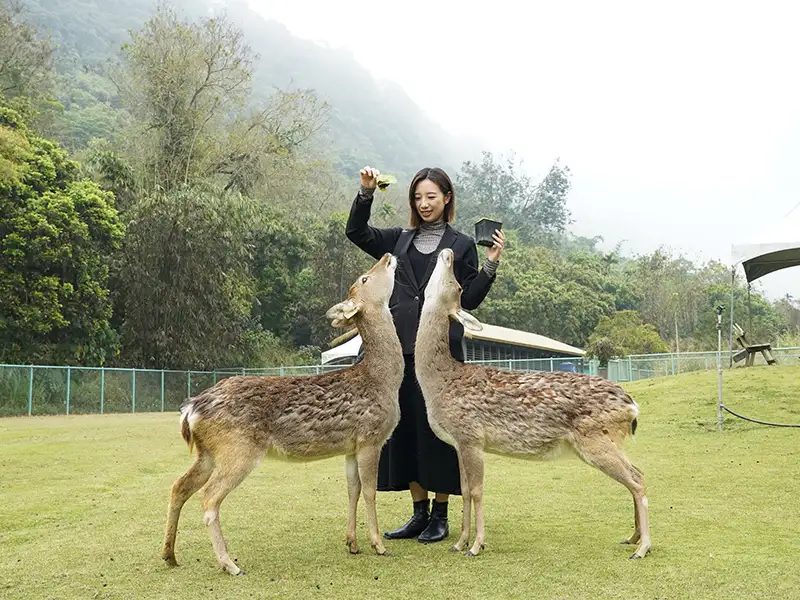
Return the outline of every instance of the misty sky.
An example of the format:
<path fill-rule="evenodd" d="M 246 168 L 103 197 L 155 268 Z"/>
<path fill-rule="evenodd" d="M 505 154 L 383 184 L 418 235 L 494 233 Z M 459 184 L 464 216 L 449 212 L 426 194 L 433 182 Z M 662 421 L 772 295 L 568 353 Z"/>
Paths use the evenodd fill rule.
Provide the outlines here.
<path fill-rule="evenodd" d="M 576 234 L 604 236 L 606 249 L 623 240 L 626 252 L 650 252 L 662 244 L 698 260 L 716 258 L 730 264 L 731 243 L 750 240 L 786 215 L 800 200 L 800 80 L 797 76 L 800 38 L 796 30 L 800 9 L 787 2 L 717 2 L 705 1 L 639 2 L 553 1 L 527 3 L 497 0 L 466 9 L 464 0 L 398 0 L 393 2 L 284 0 L 250 0 L 253 9 L 284 24 L 294 35 L 346 49 L 377 78 L 397 81 L 428 115 L 455 134 L 478 138 L 486 148 L 502 154 L 514 149 L 530 175 L 542 177 L 557 156 L 573 171 L 573 190 L 569 199 Z M 800 267 L 762 278 L 758 284 L 773 298 L 789 293 L 800 298 Z"/>

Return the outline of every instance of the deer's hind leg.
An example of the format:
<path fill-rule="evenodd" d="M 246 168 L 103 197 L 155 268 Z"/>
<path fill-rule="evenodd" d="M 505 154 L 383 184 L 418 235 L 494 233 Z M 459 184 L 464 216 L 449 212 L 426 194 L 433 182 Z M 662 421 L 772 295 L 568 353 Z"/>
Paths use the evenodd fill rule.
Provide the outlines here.
<path fill-rule="evenodd" d="M 181 510 L 187 500 L 207 482 L 214 468 L 214 463 L 210 454 L 198 445 L 198 454 L 194 462 L 182 477 L 176 480 L 171 489 L 162 553 L 162 558 L 168 565 L 173 567 L 178 566 L 175 556 L 175 543 Z"/>
<path fill-rule="evenodd" d="M 345 468 L 348 488 L 349 510 L 346 544 L 350 553 L 355 554 L 359 553 L 356 530 L 358 501 L 362 486 L 359 471 L 358 461 L 355 455 L 347 455 L 345 459 Z"/>
<path fill-rule="evenodd" d="M 220 505 L 227 495 L 241 483 L 257 464 L 262 454 L 260 449 L 252 445 L 245 444 L 241 442 L 224 445 L 225 450 L 215 456 L 215 467 L 202 493 L 202 505 L 204 512 L 204 522 L 209 531 L 213 547 L 220 566 L 227 572 L 233 575 L 243 575 L 244 573 L 229 557 L 226 543 L 222 534 L 220 523 Z"/>
<path fill-rule="evenodd" d="M 632 464 L 619 447 L 608 437 L 598 437 L 582 436 L 573 439 L 573 444 L 578 454 L 586 463 L 597 468 L 625 486 L 631 492 L 634 502 L 634 513 L 635 529 L 634 534 L 625 542 L 634 543 L 638 542 L 638 548 L 629 558 L 643 558 L 650 550 L 651 544 L 649 528 L 648 507 L 648 501 L 645 492 L 643 473 Z"/>

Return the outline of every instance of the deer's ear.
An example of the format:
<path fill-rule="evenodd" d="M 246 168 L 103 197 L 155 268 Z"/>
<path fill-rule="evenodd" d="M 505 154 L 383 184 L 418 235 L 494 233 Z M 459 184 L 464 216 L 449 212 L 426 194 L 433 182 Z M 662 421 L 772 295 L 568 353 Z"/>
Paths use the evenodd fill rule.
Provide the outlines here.
<path fill-rule="evenodd" d="M 361 306 L 352 299 L 348 299 L 330 308 L 326 313 L 326 317 L 332 320 L 332 327 L 344 327 L 352 325 L 352 319 L 359 311 Z"/>
<path fill-rule="evenodd" d="M 483 329 L 482 325 L 475 317 L 459 308 L 458 312 L 451 314 L 452 317 L 463 325 L 465 329 L 473 331 L 480 331 Z"/>

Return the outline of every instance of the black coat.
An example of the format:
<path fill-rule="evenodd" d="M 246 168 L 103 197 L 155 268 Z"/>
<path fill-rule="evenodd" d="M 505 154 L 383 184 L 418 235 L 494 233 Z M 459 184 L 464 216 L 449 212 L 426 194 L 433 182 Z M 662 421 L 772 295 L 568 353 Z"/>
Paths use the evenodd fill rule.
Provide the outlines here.
<path fill-rule="evenodd" d="M 352 205 L 346 228 L 346 234 L 349 240 L 377 260 L 389 251 L 399 259 L 394 289 L 390 302 L 390 307 L 404 355 L 413 355 L 416 336 L 424 298 L 425 288 L 436 263 L 432 260 L 422 281 L 417 281 L 408 254 L 408 250 L 416 232 L 412 229 L 403 229 L 399 227 L 376 228 L 369 225 L 371 201 L 359 201 L 358 196 Z M 478 268 L 478 254 L 474 239 L 458 231 L 448 224 L 436 252 L 446 248 L 453 249 L 455 276 L 462 288 L 461 305 L 466 310 L 472 310 L 478 307 L 487 295 L 495 279 Z M 464 360 L 461 342 L 463 335 L 463 326 L 451 320 L 450 332 L 451 350 L 457 359 Z"/>
<path fill-rule="evenodd" d="M 426 286 L 435 266 L 435 259 L 431 259 L 422 281 L 417 281 L 408 252 L 416 232 L 395 227 L 382 229 L 372 227 L 368 224 L 372 201 L 359 201 L 358 196 L 351 209 L 346 230 L 348 239 L 377 260 L 387 252 L 394 254 L 398 259 L 394 290 L 389 304 L 405 357 L 405 373 L 399 396 L 401 418 L 391 437 L 382 449 L 378 475 L 378 491 L 408 490 L 411 482 L 417 482 L 426 490 L 449 494 L 461 494 L 458 458 L 454 448 L 438 438 L 431 429 L 427 418 L 425 402 L 415 375 L 414 364 L 414 347 Z M 476 244 L 472 238 L 447 225 L 436 253 L 443 248 L 452 248 L 454 252 L 454 273 L 463 290 L 461 301 L 463 309 L 471 310 L 480 306 L 495 280 L 478 268 L 478 257 Z M 462 342 L 463 326 L 450 320 L 450 349 L 454 359 L 464 362 Z"/>

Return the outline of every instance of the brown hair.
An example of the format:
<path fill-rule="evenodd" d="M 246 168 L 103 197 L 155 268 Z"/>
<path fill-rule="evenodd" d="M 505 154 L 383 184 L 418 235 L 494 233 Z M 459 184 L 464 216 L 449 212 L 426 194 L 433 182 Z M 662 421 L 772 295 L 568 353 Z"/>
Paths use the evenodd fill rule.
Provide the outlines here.
<path fill-rule="evenodd" d="M 443 215 L 445 222 L 452 223 L 455 218 L 455 193 L 451 179 L 442 169 L 435 167 L 426 167 L 417 172 L 412 181 L 409 188 L 410 223 L 410 227 L 414 229 L 418 229 L 422 221 L 417 211 L 415 199 L 416 188 L 421 181 L 429 180 L 436 184 L 445 197 L 450 196 L 449 202 L 445 204 Z"/>

